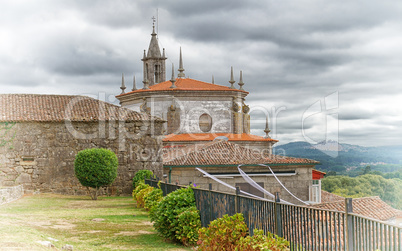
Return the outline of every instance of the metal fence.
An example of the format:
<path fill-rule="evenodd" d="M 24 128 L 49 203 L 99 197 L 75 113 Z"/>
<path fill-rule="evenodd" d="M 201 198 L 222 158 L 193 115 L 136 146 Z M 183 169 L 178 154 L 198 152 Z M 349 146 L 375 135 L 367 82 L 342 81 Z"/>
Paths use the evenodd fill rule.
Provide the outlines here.
<path fill-rule="evenodd" d="M 402 251 L 402 229 L 396 226 L 350 213 L 352 208 L 351 200 L 345 200 L 347 211 L 343 212 L 311 208 L 303 206 L 290 205 L 245 197 L 237 194 L 230 194 L 214 191 L 194 188 L 195 199 L 197 208 L 200 212 L 202 226 L 206 227 L 212 221 L 226 214 L 231 215 L 238 213 L 243 214 L 251 235 L 254 229 L 262 229 L 265 233 L 268 232 L 274 233 L 290 241 L 292 250 L 371 250 L 381 250 Z M 160 187 L 165 195 L 184 186 L 163 183 L 161 182 Z M 157 188 L 157 181 L 146 180 L 146 183 Z"/>

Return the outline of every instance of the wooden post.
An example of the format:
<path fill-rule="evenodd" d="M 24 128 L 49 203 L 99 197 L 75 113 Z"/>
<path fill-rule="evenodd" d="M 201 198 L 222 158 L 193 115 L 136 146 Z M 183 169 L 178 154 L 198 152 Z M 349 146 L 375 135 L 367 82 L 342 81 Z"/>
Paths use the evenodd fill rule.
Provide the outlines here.
<path fill-rule="evenodd" d="M 240 212 L 239 197 L 240 191 L 240 187 L 237 186 L 236 189 L 235 204 L 235 213 L 239 213 Z"/>
<path fill-rule="evenodd" d="M 213 217 L 213 208 L 212 193 L 211 194 L 212 188 L 212 183 L 209 183 L 209 187 L 208 198 L 210 210 L 209 218 L 207 222 L 210 222 L 214 220 Z"/>
<path fill-rule="evenodd" d="M 280 199 L 279 192 L 276 192 L 275 195 L 275 202 L 274 206 L 275 214 L 275 231 L 277 236 L 282 237 L 282 223 L 281 218 L 282 220 L 281 213 L 281 205 L 277 203 L 280 203 Z"/>
<path fill-rule="evenodd" d="M 346 220 L 345 225 L 346 229 L 345 234 L 346 232 L 347 250 L 350 251 L 354 250 L 354 235 L 353 237 L 354 229 L 352 217 L 353 216 L 348 213 L 353 213 L 353 211 L 352 198 L 345 198 L 345 206 Z"/>

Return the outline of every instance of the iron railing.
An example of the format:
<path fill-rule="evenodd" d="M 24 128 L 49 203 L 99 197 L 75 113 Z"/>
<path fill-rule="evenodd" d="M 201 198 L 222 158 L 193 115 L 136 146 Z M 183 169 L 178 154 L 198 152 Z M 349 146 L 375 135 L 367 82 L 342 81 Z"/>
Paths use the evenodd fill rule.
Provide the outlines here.
<path fill-rule="evenodd" d="M 313 208 L 302 206 L 291 205 L 246 197 L 236 194 L 231 194 L 208 190 L 193 188 L 197 207 L 200 212 L 202 226 L 205 227 L 212 221 L 226 214 L 231 215 L 238 213 L 243 214 L 251 235 L 254 229 L 262 229 L 265 233 L 270 232 L 285 238 L 290 242 L 291 250 L 345 250 L 352 251 L 381 250 L 402 251 L 402 229 L 397 226 L 354 214 L 347 211 L 343 212 Z M 165 195 L 184 186 L 163 183 L 161 182 L 160 187 Z M 157 187 L 158 182 L 153 180 L 146 180 L 146 183 L 154 187 Z M 345 200 L 345 208 L 351 209 L 351 200 Z"/>

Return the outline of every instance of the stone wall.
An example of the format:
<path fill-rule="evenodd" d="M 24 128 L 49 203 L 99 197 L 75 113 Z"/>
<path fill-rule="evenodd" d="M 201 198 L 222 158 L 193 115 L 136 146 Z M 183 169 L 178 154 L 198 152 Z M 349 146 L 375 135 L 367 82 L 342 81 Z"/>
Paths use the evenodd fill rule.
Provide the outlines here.
<path fill-rule="evenodd" d="M 0 205 L 3 204 L 11 202 L 18 199 L 22 197 L 24 193 L 23 185 L 17 185 L 19 186 L 7 187 L 0 187 Z"/>
<path fill-rule="evenodd" d="M 188 97 L 174 97 L 169 95 L 147 98 L 147 105 L 152 115 L 168 120 L 168 123 L 165 127 L 166 132 L 178 134 L 187 133 L 204 133 L 199 127 L 199 119 L 202 114 L 207 113 L 212 117 L 212 124 L 211 133 L 232 133 L 233 130 L 232 125 L 232 116 L 231 111 L 232 101 L 232 97 L 209 97 L 193 95 L 188 94 Z M 170 130 L 167 126 L 170 124 L 176 122 L 169 122 L 169 112 L 171 109 L 172 103 L 180 113 L 180 116 L 178 120 L 179 126 L 175 125 L 176 130 Z M 121 105 L 135 111 L 140 111 L 140 106 L 144 103 L 140 102 L 127 105 L 123 104 Z"/>
<path fill-rule="evenodd" d="M 309 201 L 309 187 L 312 186 L 312 166 L 294 166 L 284 166 L 273 168 L 272 166 L 274 172 L 281 171 L 295 171 L 296 174 L 291 176 L 278 176 L 279 180 L 283 183 L 286 188 L 297 197 L 304 201 Z M 203 174 L 195 169 L 195 167 L 173 167 L 170 174 L 172 184 L 177 182 L 181 185 L 188 185 L 190 182 L 203 189 L 208 189 L 210 182 L 212 185 L 212 189 L 217 191 L 229 193 L 234 193 L 234 191 L 223 185 L 218 183 L 211 179 L 203 176 Z M 286 192 L 273 176 L 253 176 L 252 179 L 258 183 L 264 183 L 264 189 L 273 194 L 276 192 L 280 192 L 280 198 L 295 204 L 302 204 L 295 199 L 287 192 Z M 237 167 L 199 167 L 203 170 L 209 173 L 238 173 Z M 236 183 L 247 183 L 241 176 L 234 176 L 230 178 L 219 177 L 220 180 L 234 187 Z M 269 172 L 268 168 L 254 167 L 245 167 L 241 169 L 247 173 L 252 172 Z M 165 167 L 164 170 L 165 174 L 169 175 L 170 168 Z M 265 198 L 272 199 L 266 195 Z"/>
<path fill-rule="evenodd" d="M 89 148 L 106 148 L 115 152 L 119 160 L 118 175 L 115 181 L 108 189 L 111 194 L 130 194 L 132 190 L 132 179 L 136 171 L 143 169 L 152 170 L 158 177 L 162 177 L 162 158 L 159 153 L 162 145 L 161 133 L 162 129 L 162 123 L 138 122 L 120 122 L 116 121 L 106 122 L 75 122 L 71 123 L 39 122 L 8 123 L 8 127 L 12 126 L 2 140 L 7 143 L 0 145 L 0 186 L 12 186 L 23 184 L 25 189 L 25 193 L 40 192 L 49 192 L 65 194 L 85 194 L 86 190 L 80 184 L 74 173 L 74 165 L 75 155 L 81 150 Z"/>

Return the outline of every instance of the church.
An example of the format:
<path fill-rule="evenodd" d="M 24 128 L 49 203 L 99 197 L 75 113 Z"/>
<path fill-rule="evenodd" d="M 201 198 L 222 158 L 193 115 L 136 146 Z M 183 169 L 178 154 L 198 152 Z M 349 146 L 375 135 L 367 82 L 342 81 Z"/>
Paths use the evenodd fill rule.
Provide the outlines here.
<path fill-rule="evenodd" d="M 293 197 L 297 197 L 304 201 L 316 201 L 321 190 L 319 184 L 313 184 L 312 170 L 318 162 L 313 160 L 272 155 L 272 147 L 278 140 L 272 139 L 269 134 L 268 117 L 266 124 L 265 137 L 250 134 L 250 108 L 246 103 L 246 98 L 249 93 L 244 88 L 244 84 L 241 71 L 239 81 L 236 87 L 232 67 L 228 86 L 215 84 L 213 77 L 211 83 L 204 82 L 186 77 L 183 61 L 182 51 L 180 47 L 179 66 L 177 76 L 172 65 L 170 80 L 166 80 L 166 56 L 165 49 L 160 50 L 157 35 L 153 26 L 149 48 L 145 50 L 142 58 L 143 66 L 143 86 L 138 88 L 134 78 L 132 87 L 129 92 L 122 76 L 121 94 L 116 96 L 122 107 L 161 118 L 166 122 L 163 129 L 163 171 L 167 181 L 172 183 L 185 184 L 194 183 L 199 187 L 207 189 L 211 184 L 213 189 L 218 191 L 231 192 L 221 184 L 215 182 L 195 169 L 198 167 L 233 186 L 239 186 L 242 190 L 264 197 L 264 195 L 244 181 L 237 168 L 239 164 L 244 164 L 244 170 L 257 183 L 272 193 L 280 192 L 283 199 L 296 204 L 300 203 Z M 272 167 L 272 172 L 267 168 L 258 164 L 265 164 Z M 294 196 L 289 195 L 285 190 L 284 186 L 288 188 Z M 283 187 L 276 180 L 276 176 L 280 179 Z"/>
<path fill-rule="evenodd" d="M 250 148 L 256 148 L 272 154 L 272 147 L 277 141 L 269 137 L 269 130 L 267 125 L 265 137 L 250 134 L 250 108 L 245 102 L 248 92 L 243 89 L 244 84 L 241 72 L 238 88 L 236 88 L 232 69 L 229 82 L 231 86 L 224 86 L 200 81 L 186 77 L 183 65 L 183 59 L 181 49 L 178 73 L 176 77 L 173 67 L 170 81 L 166 79 L 166 63 L 165 48 L 161 54 L 154 26 L 147 53 L 144 49 L 143 62 L 143 88 L 137 88 L 135 81 L 131 91 L 125 92 L 126 87 L 122 78 L 122 93 L 117 96 L 121 106 L 139 112 L 144 112 L 161 118 L 167 121 L 164 130 L 166 136 L 163 141 L 165 146 L 170 145 L 190 145 L 196 143 L 204 143 L 219 137 L 227 138 L 231 142 Z"/>

